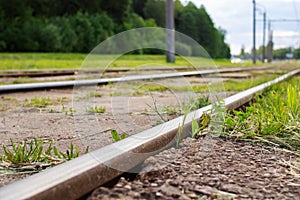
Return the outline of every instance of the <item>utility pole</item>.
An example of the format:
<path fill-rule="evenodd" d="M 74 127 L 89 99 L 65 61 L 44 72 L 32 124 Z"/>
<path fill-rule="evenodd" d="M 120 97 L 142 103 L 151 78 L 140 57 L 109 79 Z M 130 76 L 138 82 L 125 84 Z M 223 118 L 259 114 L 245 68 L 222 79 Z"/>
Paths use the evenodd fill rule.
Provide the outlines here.
<path fill-rule="evenodd" d="M 262 60 L 263 64 L 265 60 L 265 42 L 266 28 L 266 12 L 264 12 L 263 15 L 263 45 Z"/>
<path fill-rule="evenodd" d="M 268 35 L 269 39 L 268 44 L 268 61 L 269 63 L 272 62 L 273 56 L 272 58 L 273 44 L 273 33 L 271 29 L 271 20 L 269 20 L 268 27 Z"/>
<path fill-rule="evenodd" d="M 273 58 L 272 52 L 273 50 L 273 30 L 271 30 L 271 22 L 277 23 L 282 22 L 300 22 L 300 20 L 298 19 L 269 19 L 268 28 L 269 35 L 268 48 L 268 62 L 272 62 Z"/>
<path fill-rule="evenodd" d="M 253 0 L 253 50 L 252 55 L 253 53 L 252 57 L 253 55 L 252 59 L 253 57 L 253 64 L 256 64 L 256 4 L 255 0 Z"/>
<path fill-rule="evenodd" d="M 172 0 L 167 0 L 166 3 L 166 50 L 167 48 L 166 54 L 166 58 L 167 62 L 174 63 L 175 61 L 175 39 L 174 20 L 174 1 Z"/>

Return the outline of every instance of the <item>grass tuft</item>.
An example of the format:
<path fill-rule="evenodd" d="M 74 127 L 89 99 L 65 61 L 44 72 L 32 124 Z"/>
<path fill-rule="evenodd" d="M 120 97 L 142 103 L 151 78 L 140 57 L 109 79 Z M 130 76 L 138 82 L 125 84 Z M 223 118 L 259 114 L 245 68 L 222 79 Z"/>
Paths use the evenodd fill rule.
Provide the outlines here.
<path fill-rule="evenodd" d="M 95 107 L 90 107 L 86 109 L 86 112 L 89 113 L 105 113 L 106 109 L 103 107 L 93 106 Z"/>
<path fill-rule="evenodd" d="M 296 151 L 300 151 L 300 111 L 299 107 L 300 103 L 300 78 L 295 78 L 287 82 L 286 82 L 273 86 L 266 92 L 255 100 L 251 105 L 241 110 L 227 114 L 225 122 L 227 135 L 243 139 L 252 139 L 257 140 Z"/>
<path fill-rule="evenodd" d="M 29 100 L 26 99 L 25 106 L 38 107 L 40 108 L 45 107 L 49 105 L 53 105 L 55 103 L 49 99 L 51 98 L 41 97 L 34 97 Z"/>
<path fill-rule="evenodd" d="M 62 104 L 69 101 L 70 99 L 66 97 L 61 97 L 53 100 L 48 97 L 34 97 L 29 100 L 27 98 L 25 101 L 24 106 L 35 107 L 43 108 L 49 106 L 49 105 L 53 105 L 57 104 L 62 103 Z"/>
<path fill-rule="evenodd" d="M 36 139 L 38 138 L 34 138 L 29 141 L 25 140 L 22 142 L 15 142 L 10 138 L 10 146 L 3 145 L 4 154 L 0 156 L 0 170 L 4 170 L 25 171 L 23 170 L 30 171 L 37 171 L 53 165 L 56 165 L 61 163 L 75 158 L 79 156 L 80 154 L 79 150 L 77 146 L 75 147 L 71 142 L 70 149 L 66 150 L 66 153 L 58 151 L 56 147 L 52 146 L 52 142 L 44 142 L 41 140 Z M 87 148 L 84 153 L 88 153 L 88 148 Z"/>
<path fill-rule="evenodd" d="M 121 136 L 119 136 L 118 132 L 116 130 L 112 130 L 111 133 L 112 136 L 115 142 L 117 142 L 123 139 L 127 138 L 127 134 L 125 133 L 121 134 Z"/>
<path fill-rule="evenodd" d="M 103 95 L 97 92 L 92 91 L 88 92 L 85 96 L 77 96 L 76 99 L 77 100 L 87 99 L 95 97 L 102 97 Z"/>

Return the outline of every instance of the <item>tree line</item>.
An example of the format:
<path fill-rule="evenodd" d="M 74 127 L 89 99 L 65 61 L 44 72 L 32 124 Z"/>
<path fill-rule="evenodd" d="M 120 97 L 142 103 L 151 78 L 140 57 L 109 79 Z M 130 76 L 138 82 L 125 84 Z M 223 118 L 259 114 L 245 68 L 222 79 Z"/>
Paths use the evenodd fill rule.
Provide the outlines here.
<path fill-rule="evenodd" d="M 276 60 L 295 59 L 300 59 L 300 48 L 285 47 L 285 48 L 272 49 L 272 58 Z M 266 45 L 263 49 L 263 46 L 259 46 L 259 47 L 256 52 L 259 60 L 262 60 L 263 50 L 264 48 L 265 50 L 265 59 L 267 59 L 268 52 L 268 48 Z M 253 56 L 249 53 L 245 52 L 245 50 L 243 46 L 242 48 L 239 57 L 243 59 L 251 59 L 252 57 Z"/>
<path fill-rule="evenodd" d="M 147 27 L 165 27 L 165 0 L 116 0 L 112 1 L 96 0 L 8 0 L 0 0 L 0 51 L 17 52 L 90 52 L 95 46 L 109 37 L 120 32 L 134 28 Z M 213 58 L 230 58 L 230 48 L 225 42 L 226 31 L 220 28 L 216 28 L 212 20 L 203 6 L 199 8 L 190 2 L 184 6 L 179 0 L 175 0 L 175 24 L 176 30 L 189 36 L 195 40 L 206 49 Z M 177 44 L 192 54 L 193 50 L 186 46 Z M 159 53 L 158 51 L 149 51 L 145 53 Z"/>
<path fill-rule="evenodd" d="M 288 47 L 286 48 L 281 48 L 273 50 L 273 58 L 276 59 L 280 60 L 289 59 L 300 59 L 300 48 L 294 49 L 292 47 Z"/>

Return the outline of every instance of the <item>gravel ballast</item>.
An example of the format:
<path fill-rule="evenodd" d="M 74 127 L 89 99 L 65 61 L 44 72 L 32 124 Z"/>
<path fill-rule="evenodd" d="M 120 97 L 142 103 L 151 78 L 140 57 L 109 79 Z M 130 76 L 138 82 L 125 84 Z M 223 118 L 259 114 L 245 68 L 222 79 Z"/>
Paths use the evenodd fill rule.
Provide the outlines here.
<path fill-rule="evenodd" d="M 132 181 L 127 178 L 121 177 L 113 187 L 100 187 L 93 192 L 87 199 L 97 199 L 299 199 L 300 193 L 300 180 L 295 177 L 292 173 L 292 169 L 288 163 L 300 158 L 291 153 L 275 148 L 263 146 L 246 142 L 238 142 L 230 139 L 216 138 L 207 135 L 198 139 L 187 138 L 180 144 L 181 148 L 177 149 L 174 148 L 164 151 L 157 155 L 149 158 L 143 163 L 144 170 L 153 169 L 148 172 L 138 174 L 134 180 Z"/>

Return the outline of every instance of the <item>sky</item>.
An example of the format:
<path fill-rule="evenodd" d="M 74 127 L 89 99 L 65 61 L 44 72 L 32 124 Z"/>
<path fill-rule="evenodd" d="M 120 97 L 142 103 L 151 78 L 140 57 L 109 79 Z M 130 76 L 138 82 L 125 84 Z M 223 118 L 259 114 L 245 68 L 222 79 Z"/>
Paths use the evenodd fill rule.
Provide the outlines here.
<path fill-rule="evenodd" d="M 242 46 L 244 46 L 246 51 L 250 52 L 253 45 L 253 0 L 190 0 L 199 7 L 203 5 L 217 27 L 227 30 L 226 41 L 230 46 L 232 54 L 239 54 L 241 50 Z M 267 16 L 267 20 L 278 20 L 287 19 L 300 20 L 300 0 L 256 0 L 257 6 L 256 16 L 257 20 L 256 29 L 256 47 L 262 46 L 263 40 L 263 13 L 266 9 Z M 300 21 L 288 22 L 279 22 L 271 21 L 271 30 L 273 30 L 273 35 L 274 49 L 292 46 L 295 48 L 300 48 Z M 266 40 L 266 44 L 268 40 L 268 23 L 267 21 Z M 180 0 L 185 4 L 189 1 L 189 0 Z"/>

